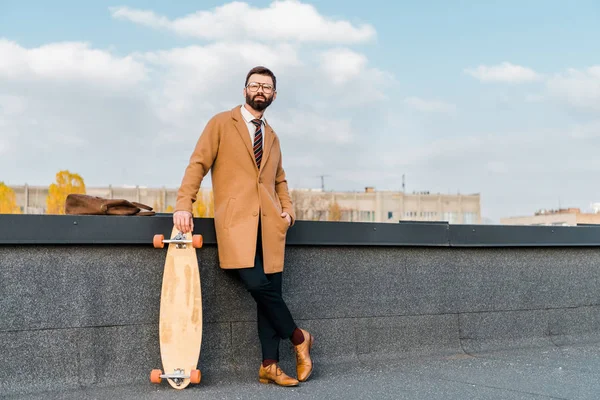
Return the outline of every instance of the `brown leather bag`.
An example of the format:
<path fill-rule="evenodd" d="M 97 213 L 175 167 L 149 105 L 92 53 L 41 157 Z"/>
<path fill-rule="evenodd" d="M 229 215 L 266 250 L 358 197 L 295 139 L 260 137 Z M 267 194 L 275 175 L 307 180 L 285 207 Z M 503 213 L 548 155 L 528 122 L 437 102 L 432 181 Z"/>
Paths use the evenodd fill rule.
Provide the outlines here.
<path fill-rule="evenodd" d="M 122 199 L 107 199 L 94 196 L 79 194 L 68 194 L 65 204 L 65 213 L 72 215 L 137 215 L 142 216 L 155 215 L 155 211 L 152 211 L 152 207 L 136 202 L 132 202 Z M 148 211 L 141 211 L 143 209 Z"/>

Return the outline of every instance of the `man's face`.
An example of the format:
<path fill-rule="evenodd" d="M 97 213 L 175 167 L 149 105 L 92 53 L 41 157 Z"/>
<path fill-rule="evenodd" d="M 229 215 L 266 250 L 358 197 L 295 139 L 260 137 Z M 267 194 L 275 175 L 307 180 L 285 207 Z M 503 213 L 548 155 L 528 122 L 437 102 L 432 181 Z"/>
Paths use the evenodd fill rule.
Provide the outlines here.
<path fill-rule="evenodd" d="M 247 104 L 257 111 L 263 111 L 269 106 L 276 97 L 276 93 L 273 87 L 273 82 L 270 76 L 266 75 L 252 74 L 248 80 L 247 87 L 243 89 Z"/>

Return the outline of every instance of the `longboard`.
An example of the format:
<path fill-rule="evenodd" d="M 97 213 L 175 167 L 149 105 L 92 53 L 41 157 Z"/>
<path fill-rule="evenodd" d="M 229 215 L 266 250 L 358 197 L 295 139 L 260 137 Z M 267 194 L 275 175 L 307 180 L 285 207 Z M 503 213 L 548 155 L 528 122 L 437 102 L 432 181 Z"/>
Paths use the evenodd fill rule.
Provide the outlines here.
<path fill-rule="evenodd" d="M 150 381 L 157 384 L 161 383 L 162 379 L 166 379 L 174 389 L 183 389 L 191 383 L 198 384 L 201 380 L 201 373 L 197 366 L 199 360 L 202 337 L 202 304 L 200 278 L 196 249 L 202 247 L 202 235 L 183 234 L 174 227 L 171 234 L 171 239 L 165 240 L 164 235 L 156 234 L 153 239 L 153 247 L 158 248 L 164 248 L 165 243 L 169 244 L 165 261 L 161 293 L 159 327 L 159 334 L 160 350 L 163 370 L 157 369 L 151 370 Z"/>

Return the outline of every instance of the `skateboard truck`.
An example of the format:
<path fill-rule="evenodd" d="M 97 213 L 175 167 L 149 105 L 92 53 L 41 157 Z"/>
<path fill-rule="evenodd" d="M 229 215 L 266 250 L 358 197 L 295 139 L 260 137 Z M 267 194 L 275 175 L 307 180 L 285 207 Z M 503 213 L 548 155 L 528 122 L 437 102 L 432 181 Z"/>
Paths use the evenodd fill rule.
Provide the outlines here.
<path fill-rule="evenodd" d="M 192 239 L 187 239 L 183 232 L 179 231 L 179 233 L 171 239 L 164 239 L 164 235 L 159 234 L 155 235 L 153 240 L 153 244 L 155 248 L 163 248 L 165 243 L 174 243 L 177 249 L 183 249 L 187 248 L 187 244 L 191 243 L 193 248 L 202 248 L 203 243 L 202 235 L 192 235 Z"/>
<path fill-rule="evenodd" d="M 150 379 L 152 383 L 160 383 L 162 379 L 168 379 L 172 380 L 175 385 L 180 386 L 185 379 L 190 379 L 190 383 L 196 384 L 200 383 L 201 377 L 200 369 L 191 370 L 189 375 L 185 374 L 185 370 L 181 369 L 174 369 L 173 373 L 167 374 L 163 374 L 161 370 L 157 369 L 152 370 Z"/>

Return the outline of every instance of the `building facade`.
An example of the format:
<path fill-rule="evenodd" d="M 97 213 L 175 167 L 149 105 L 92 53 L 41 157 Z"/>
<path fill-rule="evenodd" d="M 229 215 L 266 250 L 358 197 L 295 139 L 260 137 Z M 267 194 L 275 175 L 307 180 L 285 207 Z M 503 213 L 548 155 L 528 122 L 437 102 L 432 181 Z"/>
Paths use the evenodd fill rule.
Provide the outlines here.
<path fill-rule="evenodd" d="M 435 221 L 445 221 L 455 224 L 481 224 L 480 194 L 465 195 L 433 194 L 426 192 L 409 193 L 389 191 L 377 191 L 371 187 L 367 187 L 364 192 L 342 192 L 324 191 L 317 189 L 292 189 L 291 194 L 298 220 L 331 220 L 361 222 Z M 169 212 L 176 203 L 177 189 L 137 187 L 86 187 L 86 194 L 106 198 L 116 198 L 139 202 L 151 206 L 158 212 Z M 15 192 L 18 205 L 25 214 L 42 214 L 46 212 L 46 200 L 48 193 L 48 187 L 22 185 L 24 186 L 10 186 Z M 206 199 L 212 188 L 201 188 L 202 194 Z"/>
<path fill-rule="evenodd" d="M 366 222 L 430 221 L 445 221 L 455 224 L 481 224 L 480 194 L 460 195 L 432 194 L 428 192 L 420 192 L 409 194 L 403 192 L 385 191 L 377 191 L 373 188 L 367 187 L 364 192 L 327 192 L 311 189 L 305 190 L 297 189 L 292 192 L 292 198 L 295 205 L 298 219 L 313 220 L 332 220 Z"/>
<path fill-rule="evenodd" d="M 599 210 L 592 213 L 582 213 L 579 208 L 564 208 L 566 209 L 550 210 L 541 210 L 534 213 L 534 215 L 528 216 L 520 216 L 503 218 L 499 221 L 504 225 L 533 225 L 556 226 L 575 226 L 583 224 L 600 224 L 600 215 Z"/>

